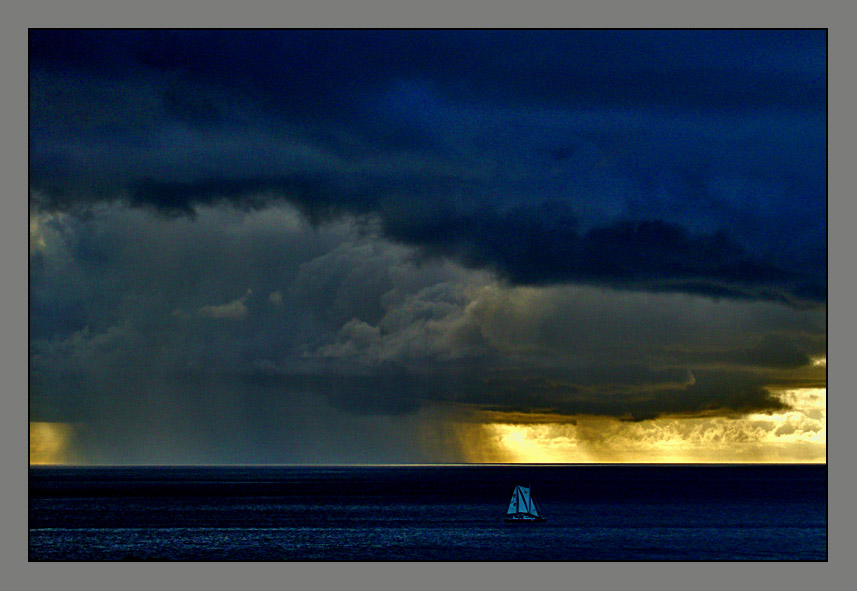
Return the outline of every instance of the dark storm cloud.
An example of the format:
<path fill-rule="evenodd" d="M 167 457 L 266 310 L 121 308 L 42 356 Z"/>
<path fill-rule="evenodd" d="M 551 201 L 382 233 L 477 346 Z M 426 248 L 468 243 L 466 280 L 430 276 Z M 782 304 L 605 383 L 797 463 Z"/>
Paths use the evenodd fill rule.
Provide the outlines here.
<path fill-rule="evenodd" d="M 613 381 L 622 387 L 597 388 L 589 380 L 576 384 L 550 378 L 539 378 L 532 376 L 495 383 L 493 391 L 483 390 L 472 398 L 472 402 L 487 410 L 510 412 L 531 412 L 535 409 L 541 412 L 570 416 L 586 415 L 609 416 L 624 420 L 639 421 L 666 416 L 735 416 L 752 412 L 774 412 L 789 408 L 766 389 L 761 378 L 749 373 L 730 371 L 695 371 L 692 383 L 677 385 L 661 372 L 644 371 L 651 387 L 647 388 L 636 382 L 642 376 L 630 377 L 635 373 L 640 374 L 640 368 L 611 367 L 607 369 Z M 578 378 L 585 378 L 585 371 Z"/>
<path fill-rule="evenodd" d="M 820 31 L 32 31 L 30 37 L 31 203 L 39 209 L 70 208 L 115 197 L 170 213 L 192 213 L 196 205 L 229 201 L 242 207 L 261 207 L 275 199 L 287 199 L 318 220 L 345 213 L 378 215 L 388 237 L 475 265 L 492 268 L 514 283 L 543 284 L 581 281 L 605 285 L 801 303 L 826 300 L 826 201 L 825 172 L 826 38 Z"/>
<path fill-rule="evenodd" d="M 750 412 L 777 412 L 784 404 L 766 388 L 824 387 L 824 369 L 811 361 L 825 356 L 825 312 L 766 302 L 572 286 L 513 287 L 484 272 L 383 238 L 381 225 L 343 216 L 315 225 L 290 205 L 266 201 L 263 208 L 234 207 L 211 196 L 188 215 L 161 216 L 155 210 L 114 203 L 94 205 L 87 216 L 34 211 L 30 229 L 30 420 L 81 423 L 85 457 L 114 462 L 415 461 L 460 461 L 416 440 L 422 430 L 480 410 L 562 417 L 596 415 L 636 421 L 665 416 L 735 416 Z"/>
<path fill-rule="evenodd" d="M 381 368 L 364 376 L 305 374 L 261 375 L 245 378 L 252 384 L 278 384 L 283 392 L 301 391 L 324 395 L 333 407 L 356 414 L 395 415 L 414 412 L 425 404 L 445 402 L 483 410 L 506 412 L 541 413 L 570 416 L 589 415 L 616 417 L 625 420 L 639 421 L 665 416 L 736 416 L 752 412 L 777 412 L 789 407 L 771 394 L 760 376 L 738 371 L 700 371 L 694 373 L 693 383 L 679 383 L 688 376 L 685 370 L 653 371 L 638 367 L 600 367 L 601 379 L 593 372 L 540 374 L 537 369 L 526 375 L 451 367 L 444 367 L 443 375 L 427 375 L 400 368 Z"/>
<path fill-rule="evenodd" d="M 804 367 L 811 365 L 812 361 L 807 352 L 795 343 L 793 337 L 769 334 L 764 337 L 761 341 L 748 348 L 733 350 L 726 352 L 695 354 L 687 356 L 682 361 L 699 364 L 714 363 L 776 369 L 792 369 Z"/>
<path fill-rule="evenodd" d="M 554 212 L 551 207 L 533 208 L 521 207 L 503 214 L 488 211 L 466 216 L 444 216 L 410 221 L 409 225 L 386 224 L 387 234 L 393 238 L 424 247 L 431 252 L 454 257 L 472 266 L 490 268 L 514 284 L 535 285 L 568 282 L 581 282 L 656 291 L 677 291 L 720 297 L 778 300 L 799 305 L 804 298 L 811 300 L 823 295 L 806 286 L 806 279 L 793 269 L 781 269 L 772 263 L 754 259 L 722 230 L 712 235 L 690 233 L 678 225 L 659 221 L 621 222 L 579 233 L 575 219 L 562 210 Z"/>

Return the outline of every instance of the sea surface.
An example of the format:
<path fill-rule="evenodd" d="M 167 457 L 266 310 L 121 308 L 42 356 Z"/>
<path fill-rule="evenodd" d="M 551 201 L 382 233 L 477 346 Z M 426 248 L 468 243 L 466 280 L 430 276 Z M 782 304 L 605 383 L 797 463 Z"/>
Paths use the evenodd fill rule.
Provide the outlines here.
<path fill-rule="evenodd" d="M 29 474 L 29 558 L 33 561 L 718 561 L 827 561 L 827 467 L 821 465 L 448 465 L 442 466 L 284 467 L 31 467 Z M 529 485 L 547 521 L 539 524 L 507 524 L 502 521 L 516 484 Z"/>

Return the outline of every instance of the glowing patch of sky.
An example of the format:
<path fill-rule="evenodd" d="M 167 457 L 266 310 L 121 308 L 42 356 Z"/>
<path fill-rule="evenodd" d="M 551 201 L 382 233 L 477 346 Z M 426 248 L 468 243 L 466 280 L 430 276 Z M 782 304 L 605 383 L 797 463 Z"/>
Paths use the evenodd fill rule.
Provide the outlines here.
<path fill-rule="evenodd" d="M 60 465 L 74 463 L 78 459 L 73 450 L 73 440 L 77 426 L 69 423 L 55 422 L 31 422 L 29 426 L 29 463 L 36 465 Z"/>
<path fill-rule="evenodd" d="M 578 417 L 573 422 L 555 423 L 514 423 L 492 422 L 459 425 L 459 433 L 469 454 L 467 459 L 474 462 L 547 463 L 598 463 L 613 462 L 668 463 L 689 462 L 704 463 L 753 462 L 797 463 L 824 463 L 826 459 L 826 389 L 798 389 L 776 392 L 777 396 L 792 407 L 787 411 L 768 414 L 752 414 L 741 417 L 668 417 L 636 422 L 628 422 L 602 417 Z"/>

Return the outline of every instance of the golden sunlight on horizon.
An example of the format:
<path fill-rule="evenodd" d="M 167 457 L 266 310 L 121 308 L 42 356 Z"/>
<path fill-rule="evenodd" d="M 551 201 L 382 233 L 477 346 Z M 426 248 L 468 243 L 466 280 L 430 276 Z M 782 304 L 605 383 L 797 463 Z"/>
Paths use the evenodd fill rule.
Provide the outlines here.
<path fill-rule="evenodd" d="M 76 428 L 72 423 L 51 422 L 29 422 L 29 464 L 34 465 L 60 465 L 70 463 L 74 460 L 71 448 L 71 443 Z"/>
<path fill-rule="evenodd" d="M 633 422 L 604 417 L 579 417 L 571 422 L 505 422 L 501 420 L 460 425 L 462 446 L 468 462 L 487 463 L 826 463 L 826 389 L 788 390 L 773 393 L 791 407 L 783 412 L 769 414 L 755 413 L 736 418 L 722 417 L 669 417 Z"/>

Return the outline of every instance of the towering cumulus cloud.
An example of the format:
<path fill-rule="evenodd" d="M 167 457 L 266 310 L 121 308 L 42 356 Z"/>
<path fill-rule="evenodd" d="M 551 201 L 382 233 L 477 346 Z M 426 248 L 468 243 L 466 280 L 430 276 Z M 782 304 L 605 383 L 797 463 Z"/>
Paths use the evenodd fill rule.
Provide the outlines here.
<path fill-rule="evenodd" d="M 821 31 L 35 31 L 30 32 L 30 411 L 39 433 L 63 433 L 69 449 L 59 456 L 85 462 L 349 462 L 498 460 L 609 461 L 666 459 L 824 460 L 823 405 L 797 403 L 826 387 L 826 33 Z M 506 447 L 510 436 L 530 438 L 530 455 Z M 675 454 L 682 441 L 698 455 Z"/>

